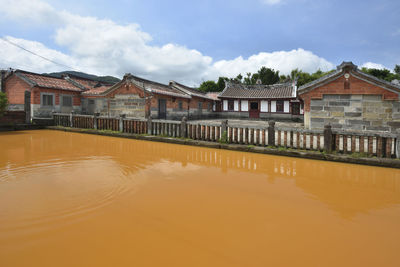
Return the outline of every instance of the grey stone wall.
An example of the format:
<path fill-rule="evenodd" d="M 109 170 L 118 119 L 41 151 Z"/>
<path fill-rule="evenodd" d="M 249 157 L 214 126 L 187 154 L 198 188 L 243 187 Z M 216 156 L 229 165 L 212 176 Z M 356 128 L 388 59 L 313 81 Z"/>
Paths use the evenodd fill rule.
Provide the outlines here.
<path fill-rule="evenodd" d="M 39 118 L 48 118 L 52 117 L 52 113 L 54 112 L 59 113 L 61 112 L 61 108 L 60 105 L 56 105 L 51 107 L 44 107 L 39 104 L 31 104 L 31 109 L 32 117 Z M 81 106 L 73 106 L 73 111 L 78 114 L 81 113 Z"/>
<path fill-rule="evenodd" d="M 7 110 L 12 111 L 24 111 L 24 104 L 8 104 Z"/>
<path fill-rule="evenodd" d="M 278 113 L 260 113 L 260 118 L 258 119 L 267 120 L 288 121 L 302 121 L 303 119 L 303 115 L 297 115 Z M 219 118 L 236 119 L 249 119 L 249 112 L 230 112 L 224 111 L 226 112 L 215 112 L 217 117 Z"/>
<path fill-rule="evenodd" d="M 310 129 L 322 129 L 327 124 L 331 124 L 333 129 L 339 129 L 361 131 L 385 131 L 396 132 L 400 127 L 400 102 L 383 100 L 381 95 L 324 95 L 323 100 L 311 100 L 310 111 Z"/>
<path fill-rule="evenodd" d="M 111 99 L 110 100 L 110 113 L 109 115 L 113 117 L 118 116 L 121 114 L 126 114 L 127 117 L 144 118 L 145 116 L 145 99 L 141 98 L 137 95 L 131 94 L 133 95 L 115 95 L 115 97 Z"/>
<path fill-rule="evenodd" d="M 108 116 L 117 117 L 121 114 L 124 114 L 128 117 L 142 118 L 145 117 L 145 99 L 141 98 L 137 95 L 117 95 L 113 98 L 82 98 L 82 113 L 85 114 L 92 115 L 96 113 L 100 113 L 100 116 Z"/>
<path fill-rule="evenodd" d="M 184 117 L 188 118 L 189 120 L 200 119 L 204 119 L 215 118 L 219 115 L 215 112 L 213 112 L 203 108 L 202 112 L 199 112 L 198 109 L 182 110 L 177 109 L 173 108 L 167 108 L 167 110 L 166 119 L 171 120 L 180 120 Z M 150 112 L 152 117 L 154 118 L 158 118 L 158 108 L 156 107 L 151 107 Z"/>

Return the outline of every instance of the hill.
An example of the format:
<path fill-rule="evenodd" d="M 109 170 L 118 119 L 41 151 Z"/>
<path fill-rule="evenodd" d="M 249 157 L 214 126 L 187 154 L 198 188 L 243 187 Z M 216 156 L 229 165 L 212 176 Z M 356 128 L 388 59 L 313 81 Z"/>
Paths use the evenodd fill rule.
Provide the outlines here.
<path fill-rule="evenodd" d="M 73 71 L 61 71 L 63 72 L 44 73 L 44 74 L 59 78 L 63 75 L 68 74 L 76 76 L 83 78 L 89 79 L 105 83 L 110 84 L 114 84 L 120 81 L 121 80 L 117 78 L 112 76 L 98 76 L 81 72 Z"/>

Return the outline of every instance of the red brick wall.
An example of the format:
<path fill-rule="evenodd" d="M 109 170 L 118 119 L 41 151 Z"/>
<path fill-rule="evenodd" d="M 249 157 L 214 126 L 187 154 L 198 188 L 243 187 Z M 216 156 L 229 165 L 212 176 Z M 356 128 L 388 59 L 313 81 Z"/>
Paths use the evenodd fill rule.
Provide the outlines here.
<path fill-rule="evenodd" d="M 105 97 L 110 98 L 114 98 L 116 94 L 117 95 L 130 94 L 134 94 L 139 95 L 142 99 L 144 96 L 144 91 L 133 84 L 129 83 L 122 83 L 120 87 L 114 90 L 105 96 Z"/>
<path fill-rule="evenodd" d="M 25 123 L 25 112 L 23 111 L 6 111 L 4 115 L 0 117 L 0 125 L 3 124 L 10 124 L 17 123 L 17 124 L 21 123 Z"/>
<path fill-rule="evenodd" d="M 30 89 L 30 85 L 15 75 L 13 75 L 7 79 L 5 83 L 5 91 L 7 95 L 9 103 L 12 104 L 24 104 L 24 95 L 25 91 L 29 91 Z"/>
<path fill-rule="evenodd" d="M 200 102 L 204 103 L 202 105 L 202 109 L 208 109 L 208 103 L 211 103 L 211 109 L 212 107 L 212 100 L 202 99 L 204 98 L 193 97 L 192 95 L 192 98 L 190 102 L 190 109 L 198 109 L 198 103 Z"/>
<path fill-rule="evenodd" d="M 301 100 L 303 98 L 305 111 L 310 111 L 310 105 L 311 99 L 322 99 L 324 94 L 343 94 L 366 95 L 382 95 L 384 100 L 397 100 L 399 96 L 395 93 L 359 79 L 351 75 L 350 76 L 349 80 L 350 82 L 350 89 L 344 89 L 345 78 L 342 76 L 335 80 L 329 83 L 316 88 L 306 93 L 300 95 Z"/>
<path fill-rule="evenodd" d="M 41 98 L 40 100 L 41 93 L 54 93 L 55 95 L 55 105 L 59 105 L 60 103 L 60 95 L 72 95 L 73 97 L 73 105 L 76 106 L 80 106 L 81 104 L 80 92 L 67 91 L 61 90 L 51 89 L 38 87 L 34 87 L 32 91 L 31 98 L 31 103 L 34 104 L 40 104 L 41 102 Z"/>

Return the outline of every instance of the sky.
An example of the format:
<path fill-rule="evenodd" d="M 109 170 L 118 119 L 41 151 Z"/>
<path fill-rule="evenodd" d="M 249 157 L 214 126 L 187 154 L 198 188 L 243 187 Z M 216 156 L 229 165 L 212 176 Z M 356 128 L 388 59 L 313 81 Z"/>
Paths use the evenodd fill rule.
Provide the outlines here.
<path fill-rule="evenodd" d="M 319 69 L 326 71 L 334 68 L 344 61 L 351 61 L 359 66 L 393 69 L 395 65 L 400 63 L 400 0 L 363 1 L 293 0 L 224 0 L 185 1 L 181 0 L 158 1 L 150 0 L 116 0 L 112 1 L 94 0 L 71 0 L 67 1 L 45 0 L 0 0 L 0 68 L 12 68 L 41 73 L 68 70 L 74 70 L 99 75 L 112 75 L 120 78 L 126 73 L 165 83 L 171 80 L 195 86 L 206 80 L 214 80 L 221 76 L 233 77 L 250 72 L 254 73 L 262 66 L 270 67 L 285 75 L 296 68 L 312 73 Z"/>

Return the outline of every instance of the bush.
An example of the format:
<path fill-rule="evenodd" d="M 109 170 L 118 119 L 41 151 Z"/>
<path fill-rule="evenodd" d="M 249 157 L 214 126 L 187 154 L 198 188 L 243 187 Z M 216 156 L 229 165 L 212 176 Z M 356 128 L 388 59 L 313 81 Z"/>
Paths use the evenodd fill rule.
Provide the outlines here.
<path fill-rule="evenodd" d="M 8 104 L 8 100 L 6 94 L 2 92 L 0 92 L 0 116 L 2 116 L 7 109 Z"/>
<path fill-rule="evenodd" d="M 228 143 L 228 138 L 227 131 L 225 131 L 221 134 L 221 138 L 219 139 L 219 143 L 225 144 Z"/>

